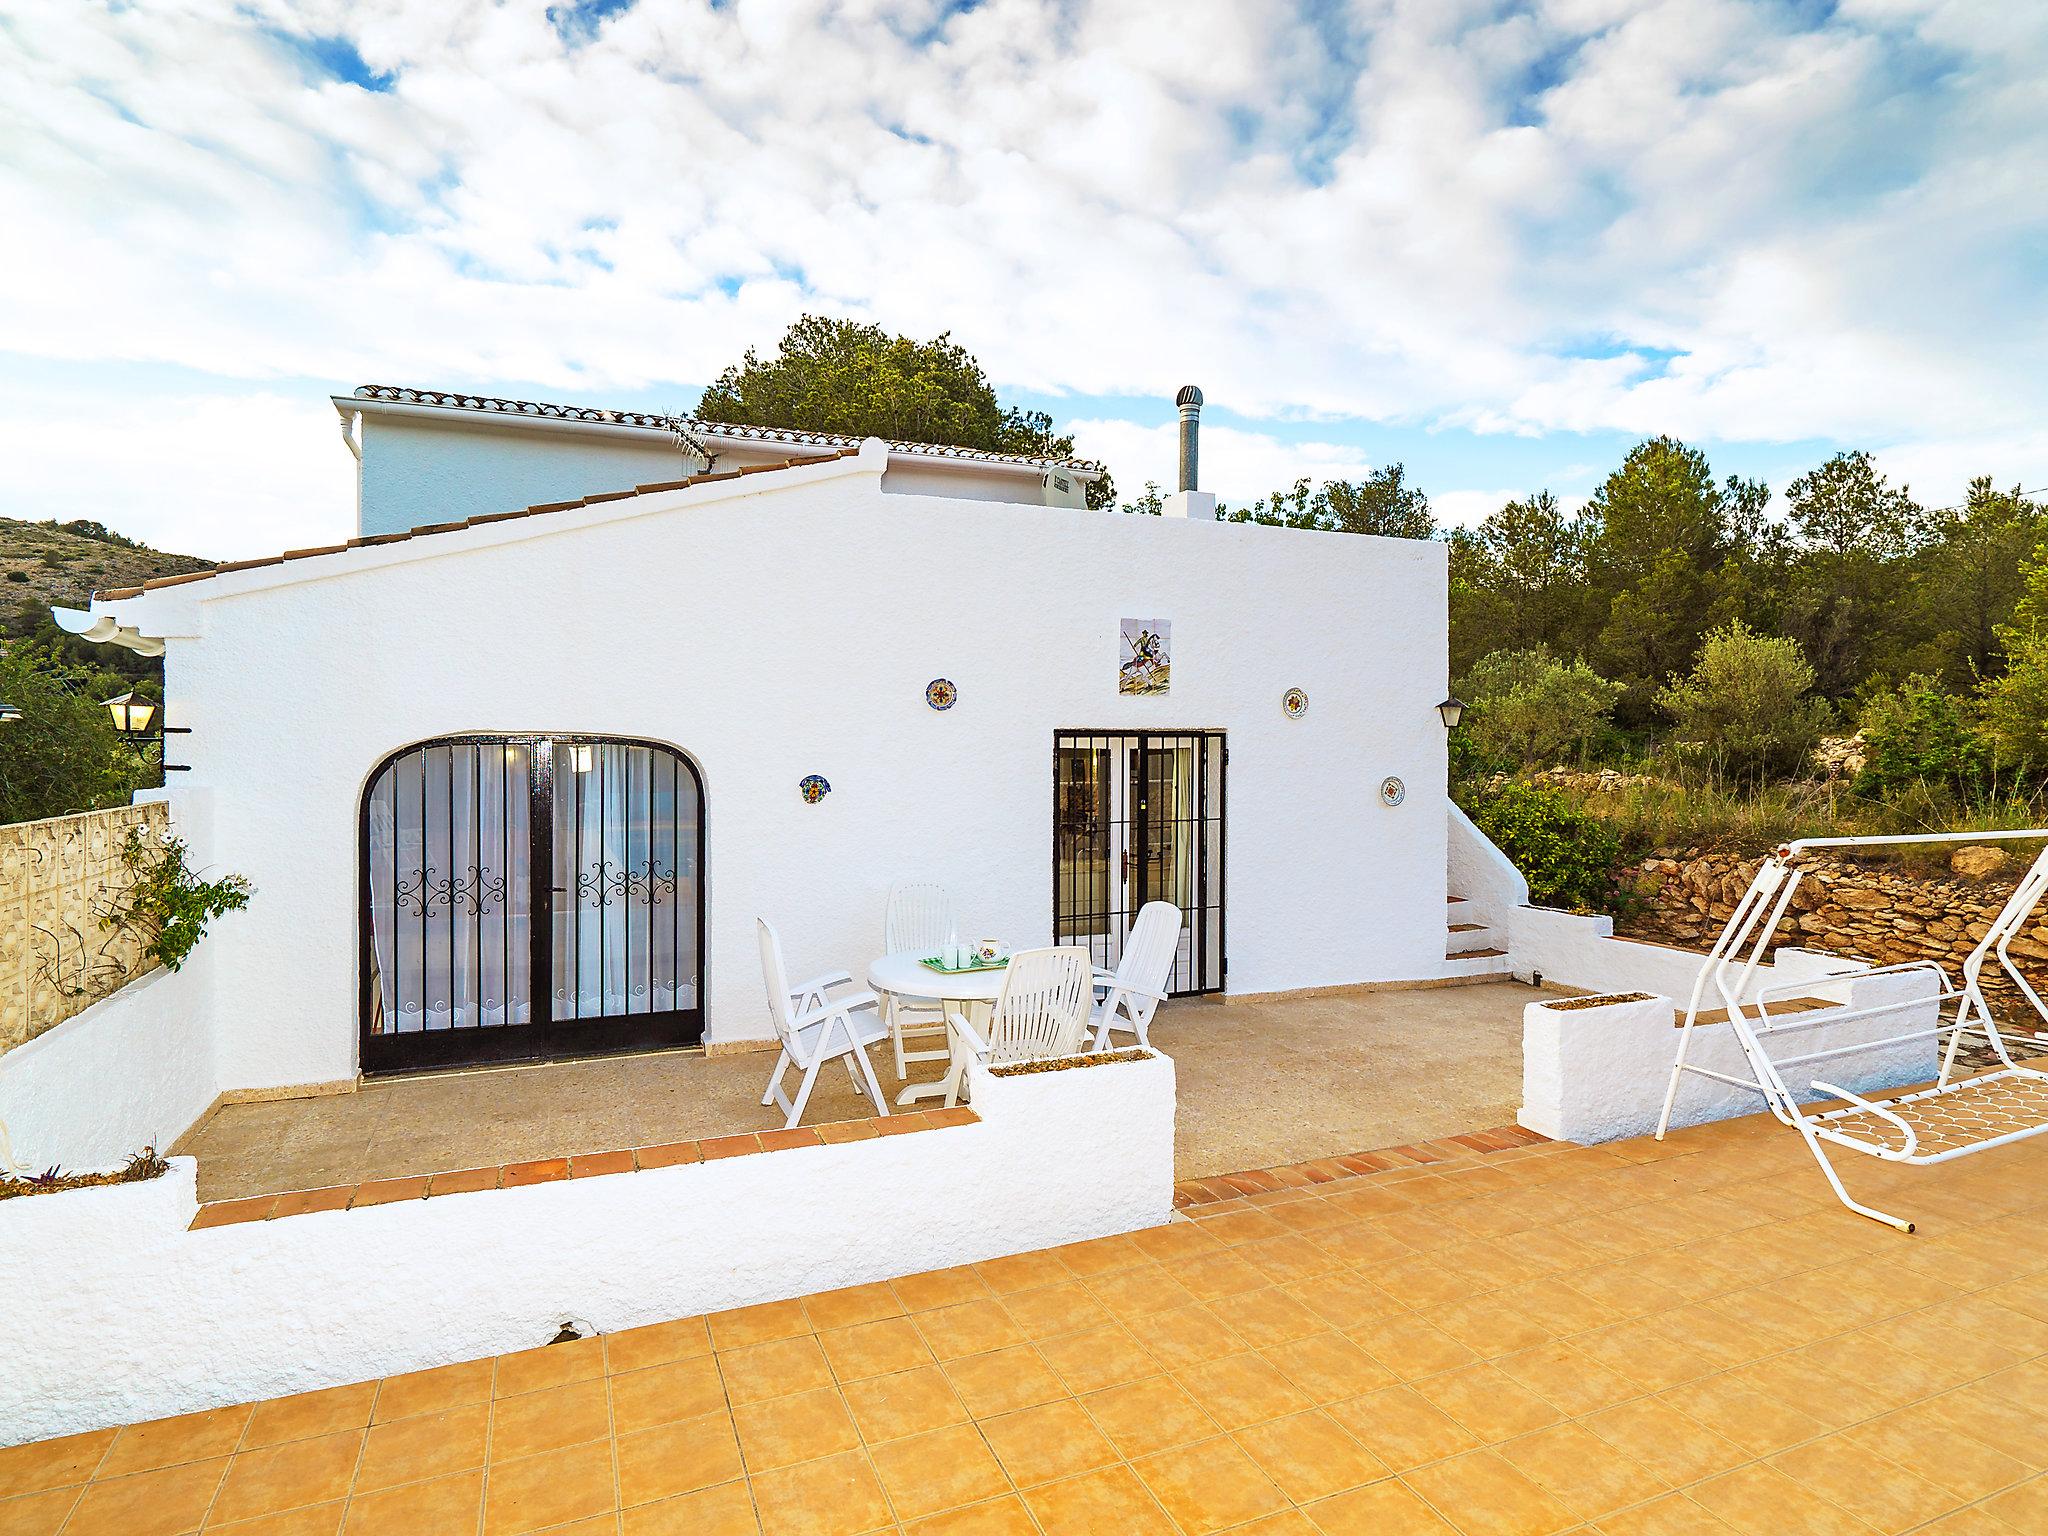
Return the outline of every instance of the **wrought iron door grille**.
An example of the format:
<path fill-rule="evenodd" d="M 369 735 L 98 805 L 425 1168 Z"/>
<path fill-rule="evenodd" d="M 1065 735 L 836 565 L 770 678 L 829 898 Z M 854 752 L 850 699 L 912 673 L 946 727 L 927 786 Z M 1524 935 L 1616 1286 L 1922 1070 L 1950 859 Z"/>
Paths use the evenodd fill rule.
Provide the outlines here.
<path fill-rule="evenodd" d="M 1114 970 L 1136 912 L 1149 900 L 1166 899 L 1182 910 L 1183 924 L 1169 989 L 1175 996 L 1219 991 L 1224 983 L 1224 835 L 1226 743 L 1221 732 L 1127 733 L 1064 731 L 1056 734 L 1054 760 L 1054 929 L 1056 942 L 1085 944 L 1097 966 Z"/>
<path fill-rule="evenodd" d="M 687 1043 L 701 1038 L 700 967 L 703 944 L 701 789 L 693 769 L 672 749 L 646 742 L 538 736 L 457 737 L 410 747 L 380 765 L 364 798 L 362 829 L 363 1067 L 368 1072 Z"/>

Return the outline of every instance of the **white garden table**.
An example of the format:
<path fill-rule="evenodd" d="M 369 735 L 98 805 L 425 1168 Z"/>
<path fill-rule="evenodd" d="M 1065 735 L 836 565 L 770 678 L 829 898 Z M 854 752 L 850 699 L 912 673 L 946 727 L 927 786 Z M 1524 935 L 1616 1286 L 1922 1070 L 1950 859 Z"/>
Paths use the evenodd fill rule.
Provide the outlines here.
<path fill-rule="evenodd" d="M 990 1009 L 1000 994 L 1007 967 L 995 967 L 956 974 L 944 974 L 924 965 L 919 953 L 902 952 L 883 955 L 871 964 L 867 980 L 872 991 L 921 1000 L 936 1000 L 950 1012 L 956 1008 L 974 1020 L 973 1008 Z M 947 1093 L 952 1075 L 951 1070 L 936 1083 L 910 1085 L 899 1092 L 895 1101 L 900 1107 L 924 1099 L 943 1097 Z"/>

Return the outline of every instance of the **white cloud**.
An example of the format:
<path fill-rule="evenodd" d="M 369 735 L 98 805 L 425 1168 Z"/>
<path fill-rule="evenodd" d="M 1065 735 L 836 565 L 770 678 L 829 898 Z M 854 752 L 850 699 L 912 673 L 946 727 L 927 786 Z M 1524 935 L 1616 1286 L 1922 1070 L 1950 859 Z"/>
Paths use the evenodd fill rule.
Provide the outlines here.
<path fill-rule="evenodd" d="M 808 306 L 869 316 L 920 335 L 951 327 L 1004 385 L 1055 392 L 1165 396 L 1189 376 L 1244 418 L 1316 415 L 1538 435 L 1558 430 L 1921 445 L 2027 444 L 2048 407 L 2042 268 L 2048 9 L 1996 0 L 1858 0 L 1828 9 L 1726 0 L 1360 0 L 1349 10 L 1208 0 L 993 0 L 956 14 L 930 0 L 739 0 L 720 8 L 643 1 L 564 38 L 539 0 L 136 0 L 119 8 L 23 0 L 0 31 L 0 203 L 10 214 L 0 348 L 66 363 L 172 362 L 260 389 L 283 377 L 481 387 L 518 379 L 577 398 L 707 377 Z M 1229 496 L 1360 465 L 1355 451 L 1210 430 L 1211 481 Z M 1158 432 L 1090 421 L 1083 439 L 1133 487 L 1172 475 Z M 309 61 L 338 38 L 393 88 L 363 91 Z M 209 483 L 196 457 L 160 478 Z"/>
<path fill-rule="evenodd" d="M 1200 430 L 1198 476 L 1202 488 L 1233 504 L 1241 504 L 1290 486 L 1303 475 L 1313 480 L 1356 478 L 1373 466 L 1363 450 L 1337 443 L 1287 441 L 1275 436 L 1209 423 Z M 1109 464 L 1117 476 L 1120 499 L 1129 500 L 1141 493 L 1149 480 L 1170 493 L 1177 486 L 1179 426 L 1176 421 L 1152 428 L 1110 418 L 1072 422 L 1077 454 Z"/>

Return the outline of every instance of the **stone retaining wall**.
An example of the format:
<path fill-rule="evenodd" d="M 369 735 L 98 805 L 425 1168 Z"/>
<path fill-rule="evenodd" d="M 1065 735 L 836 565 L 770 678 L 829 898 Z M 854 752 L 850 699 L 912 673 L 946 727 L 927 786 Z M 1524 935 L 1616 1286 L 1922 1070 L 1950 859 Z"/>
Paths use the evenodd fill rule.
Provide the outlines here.
<path fill-rule="evenodd" d="M 1865 959 L 1880 964 L 1932 958 L 1954 974 L 2011 892 L 2026 864 L 1993 848 L 1972 846 L 1957 850 L 1950 875 L 1925 874 L 1895 866 L 1811 856 L 1777 942 Z M 1690 853 L 1646 859 L 1630 873 L 1641 903 L 1637 912 L 1616 921 L 1616 934 L 1704 950 L 1710 947 L 1762 860 L 1721 853 Z M 2048 985 L 2048 910 L 2043 910 L 2013 940 L 2009 952 L 2034 986 Z M 1993 985 L 1993 966 L 1985 971 L 1987 997 L 2004 1020 L 2002 1001 L 2018 1001 L 2017 991 L 2001 978 Z"/>
<path fill-rule="evenodd" d="M 159 836 L 169 831 L 168 807 L 159 802 L 0 826 L 0 1054 L 34 1038 L 118 989 L 146 968 L 133 935 L 102 926 L 101 917 L 130 882 L 121 851 L 131 831 L 139 827 Z"/>

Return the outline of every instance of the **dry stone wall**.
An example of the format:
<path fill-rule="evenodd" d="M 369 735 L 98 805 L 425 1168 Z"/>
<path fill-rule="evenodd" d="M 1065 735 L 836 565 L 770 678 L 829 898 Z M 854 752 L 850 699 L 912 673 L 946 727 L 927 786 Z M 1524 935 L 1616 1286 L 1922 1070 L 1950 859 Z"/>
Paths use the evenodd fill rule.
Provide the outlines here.
<path fill-rule="evenodd" d="M 1883 964 L 1932 958 L 1958 976 L 1960 965 L 2011 893 L 2024 866 L 1997 848 L 1971 846 L 1956 851 L 1948 875 L 1926 874 L 1897 866 L 1812 857 L 1777 939 L 1781 943 L 1861 958 Z M 1711 945 L 1762 861 L 1724 853 L 1690 853 L 1649 857 L 1631 872 L 1639 908 L 1616 922 L 1617 934 L 1704 950 Z M 2011 943 L 2010 954 L 2030 983 L 2048 995 L 2048 914 L 2038 913 Z M 2019 993 L 2000 977 L 1993 985 L 1993 966 L 1986 969 L 1986 995 L 2003 1021 Z M 2031 1012 L 2018 1021 L 2033 1025 Z"/>
<path fill-rule="evenodd" d="M 0 1054 L 27 1041 L 82 1011 L 146 969 L 139 942 L 127 931 L 105 927 L 101 920 L 130 882 L 121 851 L 134 828 L 158 837 L 169 831 L 168 808 L 160 802 L 0 826 Z"/>

